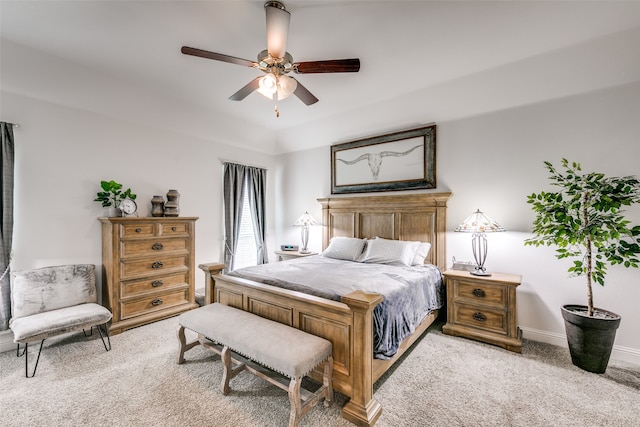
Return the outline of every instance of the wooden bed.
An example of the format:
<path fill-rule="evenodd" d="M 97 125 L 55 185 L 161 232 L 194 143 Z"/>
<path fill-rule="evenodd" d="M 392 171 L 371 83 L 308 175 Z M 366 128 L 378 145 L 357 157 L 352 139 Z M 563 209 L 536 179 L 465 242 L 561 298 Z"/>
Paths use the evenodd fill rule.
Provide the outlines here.
<path fill-rule="evenodd" d="M 357 425 L 372 426 L 381 415 L 381 405 L 373 398 L 373 384 L 426 330 L 438 315 L 437 311 L 431 313 L 419 326 L 414 333 L 403 341 L 397 354 L 390 360 L 374 359 L 373 354 L 373 325 L 372 314 L 374 307 L 382 301 L 381 295 L 356 291 L 345 296 L 338 302 L 222 274 L 223 264 L 212 263 L 199 265 L 205 271 L 205 302 L 210 303 L 214 301 L 242 309 L 328 339 L 333 343 L 334 370 L 333 381 L 334 389 L 350 397 L 342 412 L 343 417 Z M 432 246 L 425 262 L 436 265 L 444 272 L 446 261 L 445 245 L 446 219 L 446 206 L 451 193 L 421 193 L 403 195 L 338 197 L 318 199 L 322 206 L 323 249 L 327 247 L 331 238 L 335 236 L 370 238 L 377 236 L 390 239 L 430 242 Z M 321 368 L 312 376 L 322 378 Z"/>

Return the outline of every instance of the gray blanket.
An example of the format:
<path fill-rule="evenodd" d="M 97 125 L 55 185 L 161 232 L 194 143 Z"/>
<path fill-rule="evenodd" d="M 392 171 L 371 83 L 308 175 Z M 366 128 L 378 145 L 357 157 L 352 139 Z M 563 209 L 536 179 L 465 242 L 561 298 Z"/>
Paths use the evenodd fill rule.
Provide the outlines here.
<path fill-rule="evenodd" d="M 378 293 L 384 296 L 384 301 L 374 309 L 374 356 L 379 359 L 388 359 L 396 353 L 402 340 L 414 332 L 415 328 L 431 311 L 442 307 L 444 300 L 444 287 L 440 270 L 433 265 L 415 266 L 410 267 L 356 262 L 339 260 L 316 255 L 287 261 L 243 268 L 233 271 L 230 275 L 333 300 L 340 301 L 341 297 L 355 290 Z"/>

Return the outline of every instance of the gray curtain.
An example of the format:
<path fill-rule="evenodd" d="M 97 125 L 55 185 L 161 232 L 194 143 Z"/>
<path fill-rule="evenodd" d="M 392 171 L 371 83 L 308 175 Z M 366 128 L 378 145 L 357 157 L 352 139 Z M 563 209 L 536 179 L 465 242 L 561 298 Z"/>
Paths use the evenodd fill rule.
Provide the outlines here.
<path fill-rule="evenodd" d="M 225 228 L 224 262 L 226 266 L 225 272 L 233 270 L 240 229 L 240 225 L 242 214 L 245 183 L 248 193 L 248 197 L 254 228 L 254 236 L 256 240 L 257 254 L 257 264 L 262 264 L 268 262 L 268 254 L 265 240 L 266 234 L 266 218 L 265 209 L 266 203 L 265 199 L 266 191 L 266 169 L 225 162 L 224 166 L 223 189 Z"/>
<path fill-rule="evenodd" d="M 268 263 L 268 255 L 266 243 L 266 176 L 267 170 L 253 167 L 249 167 L 246 171 L 247 188 L 249 193 L 248 196 L 254 228 L 254 233 L 256 241 L 257 253 L 257 265 Z"/>
<path fill-rule="evenodd" d="M 225 233 L 224 260 L 226 272 L 234 270 L 235 253 L 237 248 L 240 227 L 240 221 L 242 216 L 244 191 L 244 185 L 246 166 L 232 163 L 224 163 L 223 192 L 224 211 Z"/>
<path fill-rule="evenodd" d="M 1 142 L 1 180 L 0 185 L 2 188 L 1 208 L 0 233 L 0 276 L 5 275 L 0 282 L 0 332 L 9 329 L 8 323 L 11 316 L 10 287 L 10 276 L 8 270 L 10 263 L 13 232 L 13 203 L 14 181 L 14 146 L 13 125 L 5 122 L 0 122 Z"/>

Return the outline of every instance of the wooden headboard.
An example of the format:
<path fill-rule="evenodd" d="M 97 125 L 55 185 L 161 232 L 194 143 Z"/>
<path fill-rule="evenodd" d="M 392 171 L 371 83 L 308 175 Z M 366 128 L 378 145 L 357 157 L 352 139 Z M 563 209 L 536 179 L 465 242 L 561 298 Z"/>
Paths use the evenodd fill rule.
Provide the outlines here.
<path fill-rule="evenodd" d="M 451 193 L 420 193 L 418 194 L 374 196 L 360 196 L 325 198 L 317 199 L 322 206 L 323 242 L 323 250 L 327 247 L 331 238 L 337 236 L 364 238 L 378 237 L 398 240 L 431 242 L 431 249 L 424 263 L 437 265 L 443 272 L 446 268 L 446 209 Z"/>

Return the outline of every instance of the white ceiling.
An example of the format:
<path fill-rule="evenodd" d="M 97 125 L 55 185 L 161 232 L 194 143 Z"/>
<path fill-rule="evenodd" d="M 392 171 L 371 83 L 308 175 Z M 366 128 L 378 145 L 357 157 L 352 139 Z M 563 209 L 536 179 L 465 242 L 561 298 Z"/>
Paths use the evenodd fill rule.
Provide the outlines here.
<path fill-rule="evenodd" d="M 295 77 L 321 101 L 309 107 L 293 97 L 280 102 L 281 117 L 275 119 L 272 102 L 255 93 L 238 103 L 227 98 L 259 74 L 258 70 L 180 54 L 180 47 L 185 45 L 252 60 L 266 47 L 264 1 L 0 1 L 1 40 L 45 52 L 66 62 L 124 82 L 163 98 L 195 105 L 211 116 L 226 117 L 273 132 L 282 152 L 300 148 L 299 135 L 307 134 L 308 146 L 335 143 L 337 138 L 353 137 L 397 126 L 458 118 L 640 80 L 638 66 L 640 47 L 640 2 L 468 1 L 335 1 L 285 0 L 284 5 L 292 14 L 287 48 L 296 62 L 360 57 L 360 73 L 300 75 Z M 406 118 L 404 122 L 391 111 L 387 122 L 368 113 L 373 106 L 388 106 Z M 348 117 L 358 128 L 339 124 L 335 135 L 325 129 L 336 122 L 336 117 Z M 421 119 L 402 109 L 409 104 L 412 112 L 419 106 Z"/>

